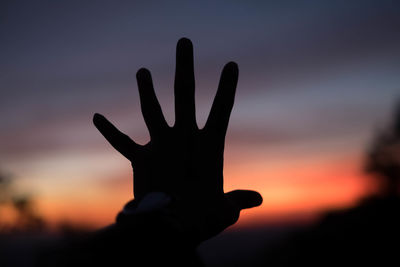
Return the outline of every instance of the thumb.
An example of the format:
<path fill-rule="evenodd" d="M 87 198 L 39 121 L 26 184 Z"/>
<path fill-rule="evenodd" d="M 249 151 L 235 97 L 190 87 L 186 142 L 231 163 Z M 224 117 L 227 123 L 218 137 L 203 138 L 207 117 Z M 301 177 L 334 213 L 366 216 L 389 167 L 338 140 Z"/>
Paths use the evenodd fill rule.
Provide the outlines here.
<path fill-rule="evenodd" d="M 262 201 L 263 201 L 262 197 L 258 192 L 249 190 L 234 190 L 236 191 L 232 191 L 225 194 L 225 197 L 229 200 L 241 210 L 244 209 L 255 207 L 261 205 Z"/>

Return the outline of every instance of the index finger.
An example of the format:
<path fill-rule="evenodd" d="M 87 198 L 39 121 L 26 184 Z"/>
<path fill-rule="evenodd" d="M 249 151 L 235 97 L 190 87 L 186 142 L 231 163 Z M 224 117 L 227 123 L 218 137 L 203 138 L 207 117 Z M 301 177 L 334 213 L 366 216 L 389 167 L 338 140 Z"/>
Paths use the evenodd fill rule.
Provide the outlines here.
<path fill-rule="evenodd" d="M 208 118 L 205 127 L 206 130 L 212 131 L 216 134 L 222 137 L 225 137 L 228 125 L 231 112 L 233 107 L 236 89 L 238 78 L 238 65 L 234 62 L 230 62 L 226 64 L 222 72 L 217 92 Z"/>

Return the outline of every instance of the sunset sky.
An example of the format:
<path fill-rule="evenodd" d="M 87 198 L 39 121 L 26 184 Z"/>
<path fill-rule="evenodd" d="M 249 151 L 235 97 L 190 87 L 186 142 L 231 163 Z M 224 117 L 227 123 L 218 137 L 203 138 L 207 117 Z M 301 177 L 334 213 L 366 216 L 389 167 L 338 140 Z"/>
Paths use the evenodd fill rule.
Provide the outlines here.
<path fill-rule="evenodd" d="M 145 67 L 151 70 L 157 95 L 169 124 L 174 124 L 173 82 L 175 66 L 175 46 L 179 38 L 188 37 L 193 41 L 195 57 L 197 116 L 199 126 L 205 124 L 222 68 L 229 61 L 237 61 L 240 71 L 238 89 L 227 135 L 224 174 L 226 191 L 240 188 L 258 190 L 264 198 L 263 206 L 244 212 L 239 225 L 305 217 L 325 209 L 351 205 L 370 189 L 362 171 L 364 154 L 375 131 L 386 124 L 400 93 L 400 1 L 353 1 L 141 1 L 1 1 L 0 9 L 0 169 L 15 176 L 19 191 L 34 195 L 39 212 L 51 223 L 63 221 L 100 226 L 111 223 L 123 204 L 132 198 L 132 172 L 130 164 L 105 141 L 92 124 L 92 117 L 95 112 L 102 113 L 133 139 L 144 145 L 150 139 L 140 111 L 135 75 L 138 68 Z"/>

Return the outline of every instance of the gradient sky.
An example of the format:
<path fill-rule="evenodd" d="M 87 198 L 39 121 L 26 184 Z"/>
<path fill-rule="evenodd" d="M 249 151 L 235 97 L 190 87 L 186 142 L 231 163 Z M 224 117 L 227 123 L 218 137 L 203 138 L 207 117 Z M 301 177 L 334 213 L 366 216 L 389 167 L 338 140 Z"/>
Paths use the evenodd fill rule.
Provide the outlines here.
<path fill-rule="evenodd" d="M 130 164 L 109 146 L 91 123 L 94 112 L 102 113 L 140 144 L 150 140 L 140 112 L 135 73 L 141 66 L 151 70 L 157 94 L 168 122 L 173 123 L 173 85 L 176 41 L 182 37 L 189 37 L 194 44 L 195 54 L 197 117 L 200 126 L 205 123 L 223 65 L 232 60 L 239 64 L 240 73 L 236 101 L 228 131 L 225 158 L 225 191 L 241 188 L 258 190 L 265 198 L 262 207 L 246 212 L 241 224 L 302 216 L 328 208 L 350 205 L 366 192 L 369 186 L 362 172 L 363 154 L 376 129 L 386 124 L 400 91 L 400 1 L 141 1 L 2 1 L 0 5 L 0 168 L 16 176 L 20 191 L 34 194 L 40 212 L 51 222 L 64 220 L 99 225 L 110 223 L 121 206 L 132 197 L 132 176 Z"/>

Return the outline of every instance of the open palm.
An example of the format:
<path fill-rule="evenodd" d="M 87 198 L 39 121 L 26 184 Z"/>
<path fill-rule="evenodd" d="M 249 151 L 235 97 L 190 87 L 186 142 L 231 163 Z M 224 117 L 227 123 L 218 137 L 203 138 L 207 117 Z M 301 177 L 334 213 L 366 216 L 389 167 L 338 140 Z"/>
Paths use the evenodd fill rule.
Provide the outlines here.
<path fill-rule="evenodd" d="M 137 144 L 111 124 L 106 118 L 98 114 L 94 115 L 94 124 L 115 149 L 132 162 L 134 173 L 134 195 L 136 199 L 140 199 L 150 192 L 162 192 L 188 203 L 215 203 L 227 199 L 236 206 L 238 211 L 244 208 L 250 208 L 261 204 L 262 198 L 256 191 L 238 190 L 225 194 L 223 190 L 223 158 L 225 137 L 230 115 L 233 105 L 238 76 L 238 68 L 236 63 L 230 62 L 223 69 L 217 93 L 213 103 L 209 117 L 203 130 L 197 127 L 195 111 L 195 86 L 192 42 L 188 39 L 182 38 L 177 45 L 175 84 L 175 109 L 176 117 L 174 126 L 170 127 L 165 120 L 161 108 L 154 91 L 150 72 L 146 69 L 140 69 L 137 73 L 137 78 L 142 112 L 151 137 L 150 142 L 143 146 Z M 232 223 L 237 220 L 237 217 L 232 219 Z"/>

